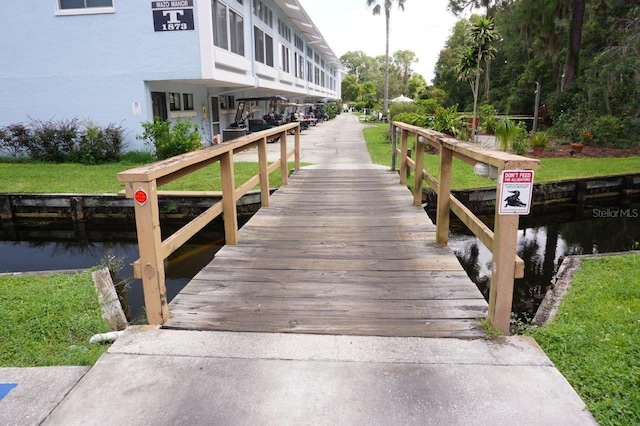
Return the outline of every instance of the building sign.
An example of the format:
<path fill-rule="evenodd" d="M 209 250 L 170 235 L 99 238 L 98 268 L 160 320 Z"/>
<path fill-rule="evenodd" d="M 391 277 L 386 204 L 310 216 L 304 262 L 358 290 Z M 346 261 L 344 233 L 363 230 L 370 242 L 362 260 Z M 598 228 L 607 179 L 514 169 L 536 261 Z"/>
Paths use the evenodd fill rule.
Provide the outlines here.
<path fill-rule="evenodd" d="M 530 212 L 530 207 L 532 198 L 533 186 L 533 170 L 504 170 L 500 177 L 500 188 L 501 200 L 496 200 L 500 203 L 498 211 L 500 215 L 528 215 Z"/>
<path fill-rule="evenodd" d="M 155 32 L 177 31 L 194 30 L 193 0 L 170 0 L 166 1 L 152 1 L 154 27 Z"/>

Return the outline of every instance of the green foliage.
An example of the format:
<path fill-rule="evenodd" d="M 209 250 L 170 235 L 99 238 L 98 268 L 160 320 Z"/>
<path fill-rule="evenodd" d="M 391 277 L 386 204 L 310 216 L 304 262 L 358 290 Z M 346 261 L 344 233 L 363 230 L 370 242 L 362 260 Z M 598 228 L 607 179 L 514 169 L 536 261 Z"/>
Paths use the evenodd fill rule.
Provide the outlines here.
<path fill-rule="evenodd" d="M 622 125 L 621 120 L 614 116 L 610 115 L 606 115 L 595 118 L 591 127 L 593 133 L 595 145 L 607 146 L 622 145 L 620 142 L 624 137 L 624 129 Z"/>
<path fill-rule="evenodd" d="M 421 127 L 429 127 L 430 122 L 426 116 L 416 113 L 410 113 L 407 112 L 396 115 L 393 119 L 393 121 L 397 121 Z"/>
<path fill-rule="evenodd" d="M 466 125 L 457 111 L 457 105 L 453 105 L 448 108 L 439 108 L 434 118 L 433 129 L 450 135 L 456 137 L 461 137 Z"/>
<path fill-rule="evenodd" d="M 640 313 L 640 276 L 637 272 L 640 265 L 640 254 L 634 253 L 629 255 L 583 260 L 569 290 L 554 320 L 548 325 L 530 330 L 533 336 L 556 366 L 583 399 L 599 424 L 623 425 L 640 424 L 640 368 Z"/>
<path fill-rule="evenodd" d="M 89 121 L 81 123 L 76 119 L 55 121 L 51 120 L 46 121 L 31 119 L 28 127 L 21 124 L 12 124 L 0 129 L 0 152 L 5 152 L 15 159 L 28 157 L 32 160 L 44 162 L 78 162 L 86 164 L 96 164 L 117 161 L 123 147 L 124 131 L 122 127 L 111 124 L 107 127 L 103 128 Z"/>
<path fill-rule="evenodd" d="M 154 162 L 155 158 L 154 154 L 148 151 L 140 151 L 135 150 L 131 151 L 128 151 L 120 155 L 119 162 L 124 165 L 135 165 L 146 164 Z"/>
<path fill-rule="evenodd" d="M 400 114 L 411 113 L 419 113 L 420 107 L 415 103 L 392 103 L 390 106 L 390 118 L 395 121 L 395 117 Z"/>
<path fill-rule="evenodd" d="M 51 120 L 44 121 L 36 119 L 31 119 L 29 124 L 31 136 L 28 143 L 27 149 L 31 158 L 37 161 L 61 163 L 69 160 L 73 155 L 80 136 L 78 119 L 74 118 L 69 120 L 61 120 L 57 121 Z"/>
<path fill-rule="evenodd" d="M 198 126 L 194 124 L 189 120 L 178 120 L 173 124 L 168 120 L 162 120 L 158 117 L 155 117 L 153 122 L 143 122 L 142 125 L 144 131 L 142 135 L 137 135 L 136 138 L 144 141 L 147 146 L 151 147 L 154 151 L 157 159 L 165 159 L 201 148 L 201 136 L 198 132 Z"/>
<path fill-rule="evenodd" d="M 545 148 L 548 146 L 549 142 L 549 137 L 547 133 L 542 131 L 537 131 L 539 132 L 532 133 L 530 134 L 529 139 L 529 145 L 532 147 L 536 147 Z"/>
<path fill-rule="evenodd" d="M 30 137 L 29 129 L 22 124 L 13 124 L 0 128 L 0 152 L 7 154 L 12 158 L 17 159 L 25 156 L 28 148 Z"/>
<path fill-rule="evenodd" d="M 93 285 L 90 272 L 76 275 L 59 275 L 0 277 L 0 311 L 3 315 L 0 325 L 0 339 L 2 346 L 0 353 L 0 367 L 23 367 L 65 365 L 92 365 L 108 347 L 104 345 L 90 345 L 89 340 L 92 335 L 109 331 L 106 323 L 102 318 L 97 295 Z"/>
<path fill-rule="evenodd" d="M 85 129 L 80 138 L 77 150 L 70 159 L 85 164 L 99 164 L 118 161 L 121 151 L 123 147 L 124 131 L 122 127 L 111 124 L 107 127 L 103 128 L 91 122 L 85 123 Z"/>
<path fill-rule="evenodd" d="M 496 125 L 495 136 L 501 150 L 508 151 L 512 149 L 514 143 L 518 137 L 519 133 L 518 125 L 512 120 L 506 117 L 501 118 Z"/>

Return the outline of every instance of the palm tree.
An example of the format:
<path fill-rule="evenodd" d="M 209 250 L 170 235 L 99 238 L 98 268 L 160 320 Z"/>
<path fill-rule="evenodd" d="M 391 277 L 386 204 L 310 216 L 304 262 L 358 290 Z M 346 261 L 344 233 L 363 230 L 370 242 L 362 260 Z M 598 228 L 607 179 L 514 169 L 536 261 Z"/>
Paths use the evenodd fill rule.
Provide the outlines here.
<path fill-rule="evenodd" d="M 474 102 L 472 121 L 472 141 L 477 143 L 477 108 L 480 76 L 482 64 L 493 58 L 496 52 L 494 45 L 500 34 L 496 31 L 493 18 L 481 17 L 471 26 L 469 44 L 466 51 L 462 55 L 457 69 L 461 80 L 467 80 L 471 83 L 473 77 L 476 77 L 472 88 L 473 92 Z"/>
<path fill-rule="evenodd" d="M 373 15 L 379 15 L 384 7 L 385 15 L 386 42 L 385 55 L 385 67 L 384 84 L 383 107 L 383 111 L 385 115 L 388 114 L 388 102 L 389 80 L 389 43 L 390 13 L 393 3 L 397 1 L 398 8 L 404 11 L 404 4 L 406 0 L 384 0 L 383 6 L 381 4 L 382 0 L 367 0 L 367 6 L 372 7 Z"/>

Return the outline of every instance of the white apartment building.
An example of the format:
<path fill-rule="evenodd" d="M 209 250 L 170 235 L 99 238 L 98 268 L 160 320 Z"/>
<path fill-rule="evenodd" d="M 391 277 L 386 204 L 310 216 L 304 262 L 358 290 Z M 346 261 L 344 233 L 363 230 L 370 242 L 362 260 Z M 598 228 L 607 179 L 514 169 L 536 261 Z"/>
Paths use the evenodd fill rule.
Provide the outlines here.
<path fill-rule="evenodd" d="M 174 120 L 187 117 L 199 126 L 206 145 L 233 122 L 235 114 L 235 99 L 279 95 L 297 103 L 340 100 L 341 68 L 338 58 L 297 0 L 178 0 L 156 1 L 124 0 L 21 0 L 0 3 L 0 13 L 5 18 L 0 28 L 0 94 L 0 126 L 29 120 L 70 119 L 90 120 L 104 126 L 113 123 L 125 127 L 127 149 L 142 149 L 142 143 L 135 136 L 142 133 L 141 123 L 153 120 L 154 115 Z"/>

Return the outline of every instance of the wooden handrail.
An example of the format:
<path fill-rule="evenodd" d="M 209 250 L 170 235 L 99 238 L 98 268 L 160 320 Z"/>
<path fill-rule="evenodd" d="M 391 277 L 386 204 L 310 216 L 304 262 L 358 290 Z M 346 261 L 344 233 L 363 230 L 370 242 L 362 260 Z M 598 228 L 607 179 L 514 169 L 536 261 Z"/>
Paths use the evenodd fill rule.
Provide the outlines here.
<path fill-rule="evenodd" d="M 491 273 L 488 318 L 493 327 L 497 328 L 508 334 L 510 325 L 514 279 L 524 277 L 524 262 L 516 254 L 517 233 L 519 216 L 515 215 L 498 215 L 498 204 L 495 210 L 494 230 L 492 231 L 451 193 L 451 171 L 454 157 L 472 165 L 484 163 L 497 168 L 499 174 L 504 170 L 534 170 L 540 167 L 541 161 L 465 142 L 435 131 L 399 122 L 392 122 L 392 170 L 396 169 L 397 156 L 400 155 L 400 183 L 405 183 L 408 169 L 415 169 L 414 190 L 414 205 L 421 205 L 423 181 L 437 193 L 436 245 L 444 245 L 448 244 L 449 215 L 452 211 L 480 240 L 493 254 Z M 426 144 L 439 150 L 439 181 L 424 169 L 424 154 Z M 414 161 L 407 157 L 409 135 L 416 138 L 416 156 Z M 501 200 L 500 187 L 498 183 L 497 188 L 497 199 Z M 397 131 L 400 135 L 400 149 L 398 146 Z"/>
<path fill-rule="evenodd" d="M 217 217 L 223 214 L 226 244 L 237 244 L 238 238 L 237 207 L 236 202 L 259 183 L 261 194 L 261 206 L 269 206 L 269 174 L 280 167 L 283 185 L 287 184 L 289 158 L 295 157 L 295 171 L 300 169 L 300 130 L 299 123 L 290 123 L 254 133 L 223 143 L 118 173 L 117 177 L 119 181 L 124 182 L 126 198 L 134 198 L 134 208 L 140 258 L 133 263 L 134 277 L 142 279 L 147 317 L 149 324 L 162 324 L 169 319 L 169 313 L 165 281 L 164 260 L 199 231 Z M 159 187 L 216 162 L 220 163 L 221 174 L 222 200 L 212 206 L 163 241 L 161 235 L 158 201 Z M 258 174 L 250 178 L 238 188 L 235 188 L 234 155 L 257 145 L 258 149 Z M 267 139 L 280 136 L 280 160 L 268 165 L 266 150 Z M 287 152 L 287 134 L 294 130 L 294 148 Z"/>

